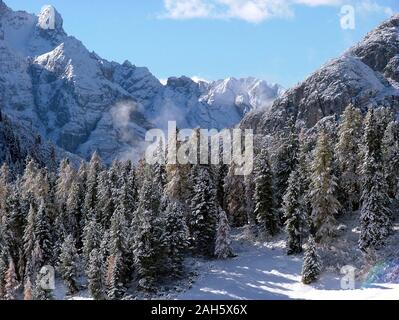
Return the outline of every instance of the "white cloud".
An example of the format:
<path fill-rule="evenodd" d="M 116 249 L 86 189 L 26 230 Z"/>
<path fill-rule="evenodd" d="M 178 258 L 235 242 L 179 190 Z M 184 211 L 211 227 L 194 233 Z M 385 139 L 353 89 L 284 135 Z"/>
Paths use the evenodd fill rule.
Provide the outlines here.
<path fill-rule="evenodd" d="M 378 4 L 376 1 L 370 0 L 362 0 L 357 3 L 355 7 L 357 11 L 361 14 L 384 14 L 388 16 L 392 16 L 394 14 L 394 10 L 392 8 Z"/>
<path fill-rule="evenodd" d="M 313 7 L 320 6 L 336 6 L 344 4 L 342 0 L 296 0 L 295 3 L 300 4 L 301 4 Z"/>
<path fill-rule="evenodd" d="M 200 82 L 204 82 L 209 83 L 210 81 L 199 76 L 192 76 L 191 78 L 194 82 L 198 83 Z"/>
<path fill-rule="evenodd" d="M 166 11 L 165 17 L 173 19 L 183 19 L 202 18 L 209 17 L 212 13 L 213 8 L 211 4 L 206 1 L 202 0 L 164 0 L 164 4 Z"/>
<path fill-rule="evenodd" d="M 273 17 L 292 17 L 294 14 L 293 5 L 320 6 L 328 6 L 340 4 L 341 0 L 164 0 L 164 4 L 166 12 L 162 17 L 173 19 L 211 18 L 212 19 L 238 19 L 253 23 L 258 23 Z"/>
<path fill-rule="evenodd" d="M 252 23 L 259 23 L 268 19 L 277 17 L 282 18 L 288 18 L 294 16 L 294 12 L 295 6 L 306 6 L 310 7 L 327 6 L 332 6 L 336 7 L 341 5 L 348 4 L 353 5 L 359 13 L 381 13 L 389 15 L 394 14 L 391 8 L 377 4 L 376 0 L 164 0 L 165 13 L 161 17 L 173 19 L 189 19 L 198 18 L 221 19 L 237 19 Z"/>

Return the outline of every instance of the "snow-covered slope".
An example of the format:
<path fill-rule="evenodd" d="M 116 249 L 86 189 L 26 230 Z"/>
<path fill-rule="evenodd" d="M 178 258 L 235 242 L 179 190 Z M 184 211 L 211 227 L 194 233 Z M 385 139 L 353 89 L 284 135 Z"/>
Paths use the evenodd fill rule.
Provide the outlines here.
<path fill-rule="evenodd" d="M 90 51 L 77 39 L 66 34 L 64 30 L 62 16 L 52 7 L 48 6 L 37 16 L 23 12 L 14 12 L 0 0 L 0 104 L 3 111 L 16 121 L 21 121 L 62 148 L 86 158 L 93 152 L 97 150 L 106 161 L 110 161 L 116 157 L 137 156 L 146 130 L 153 127 L 165 128 L 168 120 L 176 120 L 179 127 L 196 127 L 221 129 L 237 124 L 248 111 L 256 108 L 268 106 L 282 91 L 280 86 L 251 78 L 245 79 L 228 79 L 210 83 L 196 82 L 187 77 L 170 78 L 165 86 L 145 68 L 137 67 L 127 61 L 122 64 L 107 61 Z"/>

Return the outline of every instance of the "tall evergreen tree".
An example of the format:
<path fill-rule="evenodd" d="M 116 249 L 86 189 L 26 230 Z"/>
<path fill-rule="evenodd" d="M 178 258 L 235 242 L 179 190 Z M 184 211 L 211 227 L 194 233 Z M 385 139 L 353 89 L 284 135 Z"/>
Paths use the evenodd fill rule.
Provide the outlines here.
<path fill-rule="evenodd" d="M 15 300 L 16 298 L 16 293 L 18 286 L 17 278 L 16 274 L 15 265 L 12 259 L 10 257 L 8 268 L 5 274 L 5 294 L 4 296 L 5 300 Z"/>
<path fill-rule="evenodd" d="M 267 149 L 262 149 L 256 159 L 254 171 L 255 173 L 255 192 L 254 197 L 255 209 L 254 213 L 258 221 L 261 233 L 264 236 L 272 236 L 276 235 L 278 231 L 279 219 L 276 213 L 274 200 L 273 177 L 269 161 Z"/>
<path fill-rule="evenodd" d="M 103 277 L 104 273 L 104 258 L 102 254 L 99 249 L 95 249 L 90 252 L 89 268 L 87 272 L 88 280 L 88 288 L 91 295 L 95 300 L 105 300 L 105 285 Z"/>
<path fill-rule="evenodd" d="M 219 208 L 219 217 L 217 233 L 216 237 L 215 252 L 215 256 L 219 259 L 225 259 L 229 258 L 233 256 L 233 251 L 231 246 L 230 227 L 226 212 Z"/>
<path fill-rule="evenodd" d="M 321 270 L 321 264 L 319 254 L 318 256 L 315 240 L 312 235 L 311 237 L 310 235 L 307 245 L 305 253 L 302 274 L 302 282 L 305 284 L 310 284 L 317 280 L 320 274 Z"/>
<path fill-rule="evenodd" d="M 90 254 L 94 249 L 99 249 L 101 241 L 101 237 L 103 230 L 101 226 L 94 217 L 89 220 L 84 228 L 83 233 L 83 240 L 82 257 L 84 264 L 86 272 L 87 272 L 89 266 Z"/>
<path fill-rule="evenodd" d="M 37 244 L 40 246 L 42 254 L 42 261 L 45 265 L 51 263 L 54 248 L 52 240 L 50 219 L 48 213 L 44 199 L 41 199 L 39 207 L 35 216 L 34 233 L 34 238 Z"/>
<path fill-rule="evenodd" d="M 302 241 L 304 233 L 304 227 L 306 220 L 301 202 L 303 198 L 300 193 L 301 189 L 300 183 L 301 183 L 299 170 L 297 169 L 292 172 L 289 179 L 288 188 L 286 193 L 283 199 L 283 211 L 285 216 L 286 222 L 286 230 L 288 237 L 287 247 L 287 251 L 288 255 L 297 254 L 302 253 Z"/>
<path fill-rule="evenodd" d="M 388 186 L 388 192 L 391 199 L 393 199 L 397 196 L 399 177 L 399 123 L 396 121 L 392 121 L 386 128 L 382 142 L 382 152 L 383 160 L 384 176 L 387 182 Z"/>
<path fill-rule="evenodd" d="M 284 222 L 284 217 L 280 209 L 281 209 L 283 202 L 283 198 L 288 186 L 288 180 L 291 173 L 296 167 L 297 163 L 297 155 L 299 147 L 298 135 L 294 119 L 290 119 L 288 122 L 284 132 L 277 136 L 273 153 L 273 170 L 275 174 L 275 204 L 279 214 L 281 213 L 279 217 L 281 222 Z"/>
<path fill-rule="evenodd" d="M 132 225 L 132 229 L 134 233 L 133 249 L 134 261 L 139 282 L 139 286 L 141 290 L 149 291 L 153 291 L 156 282 L 159 278 L 159 270 L 162 270 L 163 258 L 165 255 L 165 249 L 162 245 L 161 239 L 163 222 L 160 216 L 161 198 L 162 195 L 159 189 L 159 183 L 153 181 L 151 168 L 148 168 L 139 195 L 138 207 L 135 213 Z"/>
<path fill-rule="evenodd" d="M 225 192 L 226 209 L 229 219 L 233 226 L 239 227 L 243 226 L 248 222 L 247 209 L 246 192 L 247 192 L 245 183 L 244 182 L 244 177 L 235 175 L 236 166 L 237 165 L 233 163 L 230 167 L 227 175 L 225 179 L 224 188 Z"/>
<path fill-rule="evenodd" d="M 336 154 L 340 171 L 340 187 L 343 192 L 341 197 L 344 210 L 350 213 L 357 209 L 359 206 L 360 190 L 359 180 L 358 178 L 361 159 L 359 158 L 360 152 L 360 147 L 362 124 L 362 118 L 361 111 L 350 104 L 345 110 L 342 117 L 342 121 L 339 127 L 339 139 L 336 148 Z"/>
<path fill-rule="evenodd" d="M 77 272 L 78 255 L 76 247 L 76 242 L 71 234 L 65 240 L 63 244 L 61 249 L 61 253 L 59 259 L 59 271 L 63 280 L 65 284 L 68 289 L 68 293 L 71 295 L 75 294 L 78 290 L 77 282 L 77 278 L 78 270 Z"/>
<path fill-rule="evenodd" d="M 97 217 L 97 213 L 98 195 L 98 179 L 102 170 L 103 172 L 102 162 L 97 152 L 95 152 L 92 157 L 89 164 L 87 171 L 86 189 L 85 193 L 84 208 L 86 219 L 91 219 L 93 215 Z"/>
<path fill-rule="evenodd" d="M 189 226 L 191 245 L 194 253 L 210 257 L 213 257 L 214 253 L 217 227 L 216 192 L 214 182 L 212 178 L 210 166 L 204 165 L 194 165 L 192 174 L 193 182 L 193 194 L 191 202 L 191 211 L 188 220 L 188 228 Z"/>
<path fill-rule="evenodd" d="M 166 249 L 167 266 L 165 271 L 170 275 L 175 276 L 181 276 L 183 272 L 183 266 L 184 258 L 188 245 L 188 228 L 185 219 L 184 208 L 178 201 L 169 201 L 165 213 L 165 223 L 164 230 L 162 234 L 162 239 L 163 245 Z"/>
<path fill-rule="evenodd" d="M 384 242 L 390 233 L 392 226 L 392 214 L 389 208 L 390 202 L 388 194 L 388 186 L 383 172 L 382 163 L 382 148 L 381 141 L 382 137 L 378 121 L 375 114 L 374 110 L 371 109 L 367 115 L 365 123 L 365 138 L 364 136 L 365 149 L 362 169 L 363 181 L 363 188 L 361 214 L 361 233 L 359 243 L 359 247 L 364 251 L 370 248 L 378 249 Z"/>
<path fill-rule="evenodd" d="M 335 234 L 335 226 L 336 222 L 335 217 L 340 207 L 340 204 L 335 195 L 335 193 L 337 186 L 337 180 L 333 172 L 333 154 L 329 137 L 325 130 L 322 130 L 319 134 L 312 164 L 311 185 L 312 215 L 312 219 L 314 224 L 316 241 L 320 242 L 326 240 Z"/>

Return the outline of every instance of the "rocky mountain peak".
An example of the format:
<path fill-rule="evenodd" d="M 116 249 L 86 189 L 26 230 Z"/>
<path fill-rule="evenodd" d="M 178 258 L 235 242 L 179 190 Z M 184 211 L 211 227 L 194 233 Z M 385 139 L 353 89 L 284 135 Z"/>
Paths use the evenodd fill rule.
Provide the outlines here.
<path fill-rule="evenodd" d="M 399 112 L 399 15 L 396 14 L 367 35 L 364 39 L 344 53 L 341 57 L 328 62 L 304 81 L 295 87 L 290 89 L 273 103 L 271 109 L 263 112 L 252 112 L 241 122 L 241 126 L 255 128 L 258 132 L 267 133 L 283 129 L 289 118 L 296 120 L 298 125 L 307 128 L 311 128 L 324 118 L 332 115 L 340 116 L 346 107 L 351 103 L 365 112 L 370 108 L 380 106 L 390 107 L 394 112 Z"/>

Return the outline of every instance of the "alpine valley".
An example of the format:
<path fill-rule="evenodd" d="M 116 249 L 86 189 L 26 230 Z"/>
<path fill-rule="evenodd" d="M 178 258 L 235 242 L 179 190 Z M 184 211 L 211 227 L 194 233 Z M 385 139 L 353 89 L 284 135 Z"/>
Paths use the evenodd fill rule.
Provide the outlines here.
<path fill-rule="evenodd" d="M 60 300 L 79 299 L 112 300 L 168 299 L 172 300 L 321 299 L 398 299 L 399 290 L 399 14 L 394 14 L 339 57 L 328 62 L 295 87 L 285 90 L 280 85 L 253 78 L 199 81 L 186 77 L 172 77 L 163 83 L 143 67 L 138 67 L 127 61 L 121 64 L 103 59 L 65 32 L 61 15 L 49 5 L 37 15 L 12 10 L 0 0 L 0 300 Z M 193 128 L 188 146 L 209 141 L 199 128 L 209 129 L 240 128 L 255 131 L 253 171 L 244 176 L 235 174 L 238 164 L 175 163 L 167 157 L 173 150 L 160 143 L 155 150 L 161 161 L 150 163 L 142 160 L 145 133 L 152 128 L 166 129 L 169 121 L 176 121 L 179 128 Z M 182 317 L 194 310 L 157 303 L 152 314 Z M 219 315 L 245 310 L 232 309 L 234 305 L 220 305 Z M 291 1 L 312 6 L 330 1 Z M 54 287 L 42 286 L 50 274 Z M 202 313 L 209 314 L 214 310 L 202 309 Z"/>

